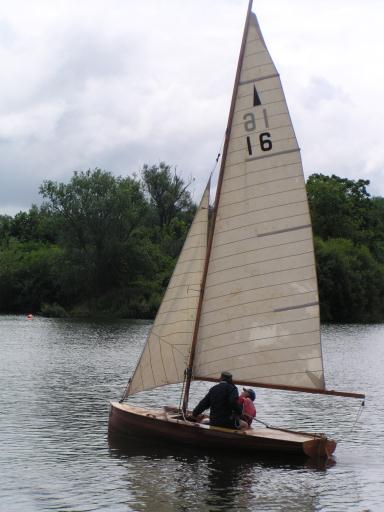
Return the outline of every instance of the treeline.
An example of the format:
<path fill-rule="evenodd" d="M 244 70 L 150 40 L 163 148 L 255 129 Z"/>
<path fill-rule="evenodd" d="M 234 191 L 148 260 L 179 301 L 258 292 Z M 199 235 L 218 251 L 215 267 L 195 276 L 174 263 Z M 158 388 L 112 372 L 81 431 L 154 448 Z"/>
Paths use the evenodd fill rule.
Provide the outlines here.
<path fill-rule="evenodd" d="M 79 316 L 104 315 L 109 317 L 152 318 L 157 310 L 196 209 L 185 181 L 168 165 L 162 163 L 158 166 L 145 166 L 138 176 L 123 178 L 99 169 L 74 173 L 68 184 L 46 181 L 40 187 L 43 203 L 13 217 L 5 215 L 0 216 L 0 313 L 41 313 L 48 316 Z M 322 322 L 380 322 L 384 320 L 384 198 L 370 196 L 366 188 L 370 182 L 363 180 L 354 181 L 337 177 L 312 174 L 306 183 L 315 237 L 315 245 Z"/>
<path fill-rule="evenodd" d="M 150 318 L 154 316 L 195 212 L 195 207 L 186 183 L 167 165 L 162 163 L 158 166 L 144 166 L 139 177 L 117 177 L 100 169 L 84 172 L 75 172 L 68 184 L 45 181 L 39 189 L 44 201 L 41 207 L 34 206 L 27 212 L 21 212 L 14 216 L 0 216 L 0 312 L 41 313 L 48 316 L 86 316 L 94 314 L 130 318 Z"/>
<path fill-rule="evenodd" d="M 384 322 L 384 197 L 371 197 L 366 188 L 369 184 L 368 180 L 350 180 L 333 175 L 329 177 L 321 174 L 312 174 L 307 181 L 307 190 L 315 239 L 315 249 L 321 309 L 321 322 Z"/>

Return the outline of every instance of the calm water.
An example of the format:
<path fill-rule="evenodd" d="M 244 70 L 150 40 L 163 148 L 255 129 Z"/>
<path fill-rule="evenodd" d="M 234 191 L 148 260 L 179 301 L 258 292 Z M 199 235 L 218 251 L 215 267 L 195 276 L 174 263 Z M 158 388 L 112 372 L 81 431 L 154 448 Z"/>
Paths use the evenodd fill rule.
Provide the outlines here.
<path fill-rule="evenodd" d="M 384 325 L 329 327 L 323 328 L 323 346 L 328 388 L 367 392 L 366 406 L 358 422 L 354 425 L 360 406 L 360 400 L 316 396 L 258 390 L 257 401 L 258 417 L 272 425 L 324 431 L 339 440 L 334 464 L 321 468 L 285 460 L 269 460 L 195 452 L 187 448 L 164 446 L 133 440 L 125 449 L 109 445 L 107 436 L 108 400 L 119 398 L 142 346 L 150 324 L 143 322 L 105 323 L 18 317 L 0 315 L 0 429 L 1 439 L 0 462 L 0 511 L 21 512 L 54 510 L 63 511 L 242 511 L 384 511 Z M 159 402 L 178 404 L 180 390 L 176 385 L 165 399 L 163 389 L 144 398 L 148 406 Z M 203 395 L 206 386 L 198 383 L 193 390 L 192 405 Z"/>

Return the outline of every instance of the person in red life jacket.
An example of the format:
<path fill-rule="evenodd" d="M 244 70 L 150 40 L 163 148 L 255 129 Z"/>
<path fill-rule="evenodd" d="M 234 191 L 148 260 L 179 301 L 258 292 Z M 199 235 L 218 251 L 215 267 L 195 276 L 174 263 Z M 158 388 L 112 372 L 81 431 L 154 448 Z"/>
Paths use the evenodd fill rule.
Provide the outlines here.
<path fill-rule="evenodd" d="M 252 422 L 256 415 L 256 409 L 253 403 L 256 397 L 254 390 L 250 388 L 243 388 L 243 392 L 241 394 L 239 398 L 239 402 L 242 407 L 242 411 L 240 419 L 247 423 L 245 429 L 251 427 Z M 246 425 L 240 425 L 243 427 Z"/>

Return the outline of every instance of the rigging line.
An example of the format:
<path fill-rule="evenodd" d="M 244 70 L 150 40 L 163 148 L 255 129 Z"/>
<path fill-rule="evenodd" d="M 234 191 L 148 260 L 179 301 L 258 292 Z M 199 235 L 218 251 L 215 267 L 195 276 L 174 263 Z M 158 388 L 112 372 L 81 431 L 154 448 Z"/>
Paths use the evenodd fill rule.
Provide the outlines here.
<path fill-rule="evenodd" d="M 225 138 L 225 131 L 224 133 L 221 144 L 220 144 L 216 159 L 210 174 L 210 179 L 211 179 L 214 172 L 215 171 L 218 164 L 220 158 L 222 154 Z"/>
<path fill-rule="evenodd" d="M 353 431 L 364 409 L 365 401 L 366 400 L 363 400 L 357 413 L 355 421 L 353 425 L 349 434 L 351 434 Z"/>
<path fill-rule="evenodd" d="M 254 421 L 258 422 L 264 425 L 266 428 L 274 430 L 278 430 L 284 432 L 288 432 L 288 433 L 292 432 L 298 434 L 309 435 L 307 432 L 302 432 L 295 430 L 273 426 L 255 418 L 254 417 Z M 322 436 L 322 434 L 314 433 L 311 434 L 314 438 L 321 438 Z"/>

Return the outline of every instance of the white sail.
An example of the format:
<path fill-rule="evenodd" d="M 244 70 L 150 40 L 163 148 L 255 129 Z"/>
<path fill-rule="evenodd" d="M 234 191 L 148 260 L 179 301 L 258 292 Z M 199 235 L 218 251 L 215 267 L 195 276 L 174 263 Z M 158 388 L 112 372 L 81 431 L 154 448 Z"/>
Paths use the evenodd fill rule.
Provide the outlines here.
<path fill-rule="evenodd" d="M 324 382 L 320 335 L 318 294 L 311 225 L 300 154 L 278 74 L 263 40 L 255 14 L 251 13 L 247 29 L 245 48 L 237 90 L 220 195 L 200 321 L 193 372 L 194 378 L 217 378 L 222 370 L 232 371 L 235 380 L 268 385 L 324 389 Z"/>
<path fill-rule="evenodd" d="M 196 317 L 197 308 L 206 253 L 208 224 L 209 184 L 208 184 L 185 242 L 147 341 L 127 391 L 126 396 L 145 390 L 183 381 L 185 368 L 187 368 Z"/>

